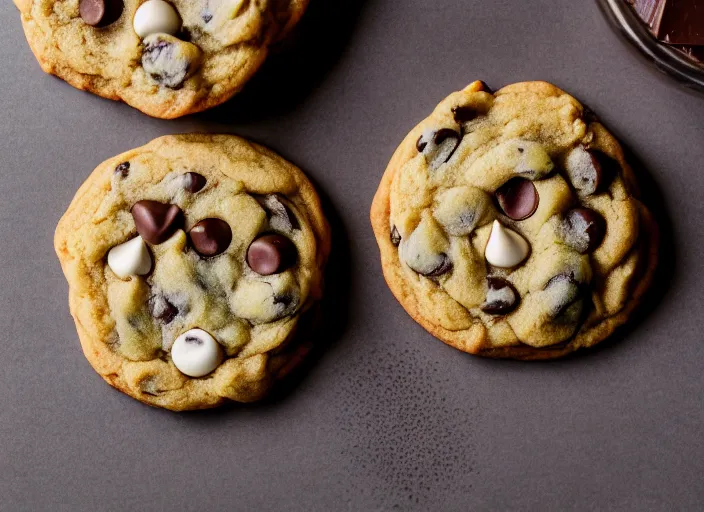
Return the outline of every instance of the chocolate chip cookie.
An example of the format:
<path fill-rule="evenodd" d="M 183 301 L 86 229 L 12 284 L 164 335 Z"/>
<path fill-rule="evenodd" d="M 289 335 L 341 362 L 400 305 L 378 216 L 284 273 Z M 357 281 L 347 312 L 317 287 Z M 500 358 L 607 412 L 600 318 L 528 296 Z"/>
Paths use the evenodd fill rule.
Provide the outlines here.
<path fill-rule="evenodd" d="M 270 46 L 285 35 L 298 22 L 309 0 L 84 0 L 14 0 L 19 10 L 27 39 L 43 70 L 65 80 L 72 85 L 110 99 L 123 101 L 149 115 L 161 118 L 173 118 L 207 109 L 227 100 L 240 90 L 265 60 Z"/>
<path fill-rule="evenodd" d="M 638 184 L 617 140 L 579 102 L 555 86 L 542 82 L 517 83 L 493 93 L 483 82 L 476 82 L 448 97 L 407 136 L 391 160 L 374 199 L 370 216 L 380 250 L 384 276 L 394 295 L 413 318 L 439 339 L 461 350 L 485 356 L 524 359 L 554 358 L 601 341 L 627 320 L 651 282 L 657 258 L 657 228 L 649 212 L 638 199 Z"/>
<path fill-rule="evenodd" d="M 285 375 L 308 348 L 304 326 L 314 324 L 312 319 L 322 292 L 323 267 L 329 251 L 329 230 L 314 188 L 301 171 L 272 152 L 234 136 L 186 135 L 165 137 L 101 163 L 79 190 L 56 230 L 55 247 L 69 285 L 69 301 L 84 353 L 97 372 L 111 385 L 147 404 L 178 410 L 214 407 L 229 400 L 248 402 L 261 398 L 275 381 Z"/>

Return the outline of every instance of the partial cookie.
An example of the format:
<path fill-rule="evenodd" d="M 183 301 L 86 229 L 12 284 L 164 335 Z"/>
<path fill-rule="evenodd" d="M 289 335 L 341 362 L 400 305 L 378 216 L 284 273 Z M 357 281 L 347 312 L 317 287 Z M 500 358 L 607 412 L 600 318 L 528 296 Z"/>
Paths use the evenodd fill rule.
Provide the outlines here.
<path fill-rule="evenodd" d="M 554 358 L 601 341 L 627 320 L 651 282 L 657 258 L 658 231 L 650 214 L 639 200 L 636 179 L 614 137 L 573 98 L 553 85 L 542 82 L 517 83 L 492 93 L 483 82 L 476 82 L 447 98 L 411 132 L 396 151 L 384 175 L 371 208 L 371 219 L 381 254 L 383 272 L 390 289 L 409 314 L 435 336 L 460 350 L 485 356 L 530 359 Z"/>
<path fill-rule="evenodd" d="M 98 373 L 111 385 L 147 404 L 177 410 L 213 407 L 230 400 L 245 402 L 257 400 L 299 360 L 306 334 L 298 322 L 309 324 L 322 293 L 323 267 L 329 252 L 329 230 L 314 188 L 301 171 L 272 152 L 234 136 L 184 135 L 164 137 L 102 163 L 81 187 L 56 229 L 55 248 L 69 284 L 69 303 L 85 355 Z"/>
<path fill-rule="evenodd" d="M 308 0 L 99 0 L 14 0 L 19 10 L 27 39 L 43 70 L 65 80 L 72 85 L 110 99 L 123 101 L 151 116 L 162 118 L 174 118 L 207 109 L 222 103 L 239 91 L 266 59 L 270 46 L 292 29 L 307 8 Z"/>

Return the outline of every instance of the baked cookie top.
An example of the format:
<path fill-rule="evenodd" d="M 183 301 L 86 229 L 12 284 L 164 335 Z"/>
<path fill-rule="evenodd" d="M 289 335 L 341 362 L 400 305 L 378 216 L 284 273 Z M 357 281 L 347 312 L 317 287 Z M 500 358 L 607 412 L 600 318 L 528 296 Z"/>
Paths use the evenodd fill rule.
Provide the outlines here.
<path fill-rule="evenodd" d="M 384 275 L 391 290 L 409 314 L 439 339 L 463 351 L 492 357 L 551 358 L 599 342 L 624 322 L 649 284 L 656 261 L 657 229 L 645 207 L 639 202 L 636 181 L 617 141 L 578 101 L 556 87 L 543 82 L 517 83 L 493 93 L 481 82 L 477 82 L 451 95 L 408 135 L 391 160 L 372 204 L 371 219 L 381 254 Z"/>
<path fill-rule="evenodd" d="M 116 388 L 148 404 L 176 410 L 215 407 L 228 399 L 245 402 L 259 399 L 299 354 L 296 330 L 299 321 L 321 296 L 323 266 L 329 251 L 329 231 L 313 187 L 301 171 L 272 152 L 234 136 L 184 135 L 163 137 L 100 164 L 80 189 L 56 229 L 55 248 L 69 284 L 70 307 L 86 357 L 101 376 Z"/>
<path fill-rule="evenodd" d="M 21 13 L 21 18 L 28 42 L 44 71 L 56 75 L 74 86 L 114 100 L 121 100 L 149 115 L 161 118 L 173 118 L 207 109 L 225 101 L 239 91 L 265 60 L 271 44 L 281 38 L 296 24 L 307 6 L 308 0 L 150 0 L 14 0 Z"/>

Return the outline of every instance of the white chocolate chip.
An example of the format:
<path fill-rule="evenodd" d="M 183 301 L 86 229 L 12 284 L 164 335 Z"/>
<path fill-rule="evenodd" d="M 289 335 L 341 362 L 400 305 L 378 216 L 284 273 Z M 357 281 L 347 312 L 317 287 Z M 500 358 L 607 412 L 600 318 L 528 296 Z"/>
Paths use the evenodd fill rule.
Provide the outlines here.
<path fill-rule="evenodd" d="M 151 34 L 162 33 L 173 35 L 179 31 L 181 26 L 181 19 L 175 8 L 169 3 L 163 0 L 147 0 L 136 11 L 133 21 L 134 30 L 141 39 Z"/>
<path fill-rule="evenodd" d="M 147 247 L 141 236 L 137 237 L 129 241 L 114 247 L 108 253 L 108 265 L 115 274 L 122 279 L 132 276 L 148 274 L 152 266 L 152 260 Z"/>
<path fill-rule="evenodd" d="M 511 268 L 516 266 L 525 260 L 529 253 L 530 249 L 528 242 L 519 234 L 501 225 L 496 219 L 492 226 L 492 230 L 485 251 L 485 258 L 493 266 L 504 268 Z"/>
<path fill-rule="evenodd" d="M 174 364 L 179 371 L 184 374 L 191 377 L 201 377 L 210 373 L 218 367 L 222 360 L 222 349 L 215 339 L 208 333 L 201 329 L 192 329 L 178 336 L 171 348 L 171 357 Z"/>

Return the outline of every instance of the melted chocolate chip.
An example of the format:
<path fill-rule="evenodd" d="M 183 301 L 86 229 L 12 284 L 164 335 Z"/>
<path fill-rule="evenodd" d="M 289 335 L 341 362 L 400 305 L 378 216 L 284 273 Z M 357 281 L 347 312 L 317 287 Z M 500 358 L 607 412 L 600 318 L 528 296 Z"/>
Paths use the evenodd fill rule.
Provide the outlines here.
<path fill-rule="evenodd" d="M 619 163 L 602 152 L 597 150 L 588 149 L 583 146 L 578 146 L 571 151 L 567 158 L 565 167 L 568 175 L 573 186 L 581 196 L 585 196 L 595 194 L 604 190 L 618 173 L 620 168 Z"/>
<path fill-rule="evenodd" d="M 281 235 L 275 234 L 268 234 L 257 238 L 249 247 L 247 253 L 247 263 L 252 270 L 261 275 L 270 275 L 280 273 L 294 265 L 297 257 L 296 249 L 293 243 L 287 238 Z"/>
<path fill-rule="evenodd" d="M 116 167 L 114 171 L 114 175 L 118 175 L 122 178 L 124 178 L 128 177 L 130 170 L 130 162 L 123 162 Z"/>
<path fill-rule="evenodd" d="M 199 221 L 190 231 L 189 234 L 191 242 L 195 250 L 202 256 L 211 257 L 223 253 L 229 246 L 232 239 L 232 232 L 230 226 L 225 221 L 215 218 L 210 218 Z"/>
<path fill-rule="evenodd" d="M 604 238 L 606 231 L 606 223 L 603 217 L 595 211 L 587 208 L 576 208 L 567 213 L 561 227 L 562 235 L 566 243 L 582 254 L 591 253 L 600 246 Z"/>
<path fill-rule="evenodd" d="M 430 271 L 422 275 L 429 277 L 438 277 L 449 272 L 453 267 L 452 261 L 450 259 L 445 253 L 441 254 L 442 259 L 440 263 L 436 267 Z"/>
<path fill-rule="evenodd" d="M 505 315 L 513 311 L 518 305 L 520 301 L 519 295 L 514 286 L 505 278 L 491 276 L 487 278 L 488 290 L 486 300 L 480 307 L 483 312 L 492 315 Z"/>
<path fill-rule="evenodd" d="M 580 301 L 583 291 L 582 285 L 575 279 L 573 275 L 564 273 L 565 274 L 559 274 L 551 278 L 545 285 L 544 290 L 551 293 L 546 299 L 546 303 L 550 314 L 554 319 L 566 312 L 571 306 Z"/>
<path fill-rule="evenodd" d="M 432 171 L 445 163 L 450 159 L 459 145 L 462 136 L 455 130 L 448 128 L 443 128 L 433 132 L 425 133 L 418 138 L 416 145 L 417 150 L 425 156 Z"/>
<path fill-rule="evenodd" d="M 162 321 L 165 324 L 169 324 L 178 314 L 178 309 L 162 295 L 154 295 L 148 299 L 148 305 L 151 315 L 155 318 Z"/>
<path fill-rule="evenodd" d="M 536 188 L 532 181 L 518 177 L 510 180 L 496 190 L 495 195 L 501 208 L 507 216 L 514 220 L 523 220 L 528 218 L 534 214 L 538 207 L 539 203 L 539 196 Z"/>
<path fill-rule="evenodd" d="M 286 307 L 287 307 L 294 302 L 295 298 L 293 296 L 289 295 L 276 295 L 273 299 L 274 304 L 282 304 Z"/>
<path fill-rule="evenodd" d="M 183 183 L 184 189 L 192 193 L 198 192 L 204 188 L 207 182 L 205 177 L 198 173 L 193 172 L 189 172 L 184 175 L 184 179 Z"/>
<path fill-rule="evenodd" d="M 131 211 L 136 227 L 137 231 L 142 238 L 148 242 L 156 245 L 165 242 L 179 228 L 183 221 L 183 216 L 179 207 L 171 204 L 166 204 L 151 200 L 143 200 L 134 204 Z"/>
<path fill-rule="evenodd" d="M 273 230 L 291 231 L 300 229 L 300 223 L 293 213 L 276 194 L 257 197 L 257 200 L 266 212 Z"/>
<path fill-rule="evenodd" d="M 474 107 L 470 106 L 456 106 L 452 108 L 453 118 L 459 123 L 467 122 L 471 121 L 480 115 L 478 111 Z"/>
<path fill-rule="evenodd" d="M 185 80 L 195 72 L 201 64 L 202 54 L 200 49 L 196 46 L 165 33 L 157 33 L 146 36 L 143 40 L 144 48 L 141 61 L 143 69 L 150 77 L 161 85 L 176 90 L 181 88 Z"/>
<path fill-rule="evenodd" d="M 398 247 L 400 243 L 402 238 L 396 227 L 397 226 L 393 226 L 390 235 L 390 239 L 393 245 L 397 247 Z"/>

